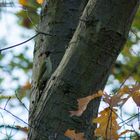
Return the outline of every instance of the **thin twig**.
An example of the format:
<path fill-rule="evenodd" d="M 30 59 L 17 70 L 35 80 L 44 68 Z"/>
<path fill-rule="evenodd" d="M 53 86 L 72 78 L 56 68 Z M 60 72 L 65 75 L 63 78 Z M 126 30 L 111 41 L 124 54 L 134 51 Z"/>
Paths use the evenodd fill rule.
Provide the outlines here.
<path fill-rule="evenodd" d="M 0 125 L 0 128 L 4 128 L 5 127 L 6 128 L 18 130 L 20 128 L 14 127 L 12 124 L 12 126 L 4 124 L 5 125 Z"/>
<path fill-rule="evenodd" d="M 0 49 L 0 52 L 4 51 L 5 50 L 6 50 L 19 46 L 28 42 L 33 39 L 41 33 L 37 33 L 37 34 L 26 40 L 22 42 L 15 45 L 10 46 L 5 48 Z"/>
<path fill-rule="evenodd" d="M 4 105 L 4 109 L 6 109 L 6 107 L 11 98 L 10 96 L 6 102 L 5 107 Z"/>
<path fill-rule="evenodd" d="M 22 42 L 8 47 L 0 49 L 0 53 L 5 50 L 6 50 L 19 46 L 24 44 L 28 42 L 36 37 L 41 34 L 43 35 L 52 36 L 57 36 L 55 35 L 51 35 L 51 34 L 38 31 L 37 30 L 37 34 L 36 34 L 30 38 Z"/>
<path fill-rule="evenodd" d="M 23 102 L 21 101 L 17 95 L 17 92 L 15 95 L 18 100 L 27 111 L 29 112 L 28 108 L 27 108 Z"/>
<path fill-rule="evenodd" d="M 35 30 L 37 33 L 47 36 L 52 36 L 50 37 L 55 36 L 57 35 L 53 34 L 47 33 L 41 31 Z"/>
<path fill-rule="evenodd" d="M 114 94 L 116 94 L 122 87 L 128 79 L 134 72 L 139 65 L 140 63 L 140 61 L 136 62 L 138 63 L 135 63 L 133 70 L 129 73 L 125 79 L 121 84 L 119 88 Z"/>
<path fill-rule="evenodd" d="M 112 108 L 111 111 L 109 114 L 108 120 L 105 132 L 106 136 L 106 140 L 108 140 L 108 127 L 110 130 L 110 124 L 111 126 L 110 119 L 111 117 L 112 119 Z M 110 131 L 110 133 L 111 133 L 111 132 Z"/>
<path fill-rule="evenodd" d="M 34 129 L 37 133 L 39 133 L 39 135 L 43 136 L 45 138 L 47 138 L 47 136 L 45 135 L 46 134 L 42 135 L 42 132 L 40 135 L 39 131 L 40 133 L 40 131 L 36 129 L 32 126 L 23 120 L 12 113 L 6 109 L 1 107 L 0 108 L 0 109 L 5 111 L 18 120 L 19 120 L 30 127 L 30 128 Z"/>
<path fill-rule="evenodd" d="M 29 124 L 20 118 L 15 115 L 9 111 L 7 109 L 3 108 L 0 107 L 0 109 L 5 111 L 11 115 L 25 124 L 32 128 Z"/>
<path fill-rule="evenodd" d="M 134 115 L 125 120 L 124 120 L 118 124 L 122 124 L 125 123 L 125 124 L 136 118 L 136 115 L 137 117 L 140 113 L 138 113 Z M 129 124 L 129 126 L 130 126 L 130 125 Z"/>

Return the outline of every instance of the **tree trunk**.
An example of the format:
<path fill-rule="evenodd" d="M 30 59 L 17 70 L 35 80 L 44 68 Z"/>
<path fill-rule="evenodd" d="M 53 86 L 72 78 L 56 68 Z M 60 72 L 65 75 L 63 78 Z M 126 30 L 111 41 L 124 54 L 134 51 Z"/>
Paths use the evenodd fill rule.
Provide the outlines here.
<path fill-rule="evenodd" d="M 40 66 L 40 61 L 44 61 L 39 58 L 40 53 L 47 51 L 51 51 L 52 52 L 50 56 L 51 57 L 52 67 L 52 73 L 54 72 L 61 60 L 64 54 L 69 42 L 71 39 L 76 28 L 78 24 L 79 18 L 81 15 L 83 10 L 86 5 L 88 0 L 77 0 L 63 1 L 59 2 L 58 0 L 52 0 L 50 1 L 46 0 L 43 5 L 42 9 L 42 13 L 40 19 L 40 23 L 38 27 L 39 28 L 39 32 L 49 33 L 50 35 L 46 36 L 42 35 L 39 36 L 36 40 L 34 51 L 33 70 L 32 83 L 32 87 L 30 105 L 30 115 L 37 110 L 35 110 L 38 102 L 39 94 L 37 90 L 36 89 L 36 82 L 38 78 L 37 73 L 39 72 Z M 32 105 L 33 102 L 33 107 Z"/>
<path fill-rule="evenodd" d="M 68 140 L 70 139 L 63 134 L 68 129 L 74 130 L 78 132 L 83 132 L 86 139 L 88 140 L 92 140 L 96 139 L 93 132 L 97 126 L 92 124 L 92 119 L 97 117 L 100 100 L 99 98 L 90 102 L 86 110 L 80 117 L 74 116 L 71 117 L 69 111 L 77 110 L 77 99 L 96 93 L 99 90 L 104 88 L 112 66 L 123 47 L 126 41 L 131 24 L 139 4 L 140 0 L 130 0 L 129 2 L 126 0 L 111 1 L 107 0 L 89 0 L 86 6 L 87 0 L 79 0 L 63 1 L 53 0 L 48 3 L 48 9 L 47 16 L 44 16 L 46 10 L 44 8 L 42 20 L 39 26 L 39 30 L 52 34 L 52 37 L 40 35 L 36 41 L 34 57 L 33 78 L 29 121 L 30 125 L 30 130 L 28 138 L 31 140 Z M 39 61 L 38 55 L 46 50 L 48 51 L 52 51 L 51 60 L 53 66 L 52 75 L 43 91 L 40 97 L 35 83 L 36 83 L 38 68 Z M 64 53 L 64 56 L 60 64 L 59 63 Z M 82 17 L 80 17 L 82 10 L 83 12 Z M 66 46 L 66 52 L 64 51 Z"/>

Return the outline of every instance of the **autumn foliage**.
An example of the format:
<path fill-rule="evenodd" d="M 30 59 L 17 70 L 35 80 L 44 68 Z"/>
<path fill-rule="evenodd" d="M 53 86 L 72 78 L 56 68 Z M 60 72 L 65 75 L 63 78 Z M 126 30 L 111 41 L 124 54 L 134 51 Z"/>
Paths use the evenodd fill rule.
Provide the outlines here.
<path fill-rule="evenodd" d="M 27 0 L 19 0 L 19 3 L 24 6 L 27 6 L 29 1 Z M 36 0 L 37 3 L 42 4 L 44 1 L 45 0 Z"/>
<path fill-rule="evenodd" d="M 78 109 L 75 111 L 70 111 L 70 116 L 81 116 L 86 109 L 89 102 L 94 99 L 102 96 L 103 100 L 107 105 L 108 103 L 108 107 L 105 108 L 100 112 L 98 117 L 97 118 L 93 118 L 93 123 L 97 123 L 98 125 L 98 126 L 94 132 L 95 136 L 100 137 L 103 139 L 110 140 L 117 140 L 123 135 L 127 133 L 134 132 L 134 130 L 125 130 L 121 132 L 118 133 L 119 130 L 121 130 L 121 126 L 118 124 L 117 119 L 118 118 L 117 109 L 118 107 L 122 107 L 127 101 L 131 97 L 138 107 L 140 106 L 140 85 L 138 84 L 139 85 L 134 85 L 130 87 L 126 86 L 122 87 L 115 95 L 111 96 L 106 93 L 102 91 L 99 91 L 99 92 L 95 94 L 95 93 L 91 95 L 77 100 L 78 105 Z M 81 133 L 76 133 L 75 130 L 73 130 L 67 129 L 65 132 L 65 136 L 69 137 L 72 140 L 86 140 L 84 136 L 84 133 L 80 132 Z"/>

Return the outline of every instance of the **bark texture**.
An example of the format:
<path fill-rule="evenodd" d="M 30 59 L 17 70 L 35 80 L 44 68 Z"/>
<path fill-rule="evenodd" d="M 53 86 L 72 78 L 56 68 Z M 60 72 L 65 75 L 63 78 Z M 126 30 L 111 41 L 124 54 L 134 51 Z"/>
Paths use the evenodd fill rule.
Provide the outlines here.
<path fill-rule="evenodd" d="M 71 40 L 68 45 L 64 56 L 60 64 L 59 63 L 64 53 L 64 48 L 68 41 L 71 37 L 67 38 L 65 32 L 59 30 L 60 26 L 66 28 L 69 34 L 69 27 L 71 27 L 70 21 L 66 22 L 68 27 L 64 27 L 64 23 L 57 20 L 56 14 L 53 21 L 51 16 L 55 11 L 62 21 L 66 19 L 69 20 L 69 17 L 63 15 L 62 11 L 59 8 L 57 9 L 55 3 L 60 4 L 64 2 L 69 3 L 66 0 L 62 1 L 52 0 L 52 6 L 50 0 L 50 14 L 48 10 L 48 26 L 46 31 L 52 29 L 51 32 L 53 34 L 59 33 L 61 35 L 59 37 L 55 36 L 54 38 L 45 37 L 43 45 L 49 44 L 56 47 L 56 43 L 62 43 L 63 49 L 57 50 L 59 48 L 54 48 L 54 52 L 58 52 L 63 50 L 63 53 L 59 59 L 59 55 L 54 58 L 52 54 L 52 62 L 55 71 L 52 75 L 45 88 L 40 99 L 36 104 L 36 99 L 37 93 L 34 87 L 35 71 L 37 72 L 36 65 L 39 61 L 37 57 L 37 51 L 40 51 L 38 42 L 42 37 L 38 38 L 36 43 L 35 50 L 33 81 L 33 88 L 31 97 L 34 101 L 31 106 L 31 110 L 29 121 L 31 126 L 28 139 L 33 140 L 69 140 L 69 137 L 64 136 L 64 132 L 68 129 L 75 130 L 79 132 L 83 132 L 87 140 L 92 140 L 96 139 L 93 132 L 97 126 L 92 124 L 92 118 L 97 116 L 100 99 L 96 99 L 90 102 L 85 112 L 79 117 L 75 116 L 71 117 L 69 111 L 73 110 L 77 110 L 77 98 L 85 97 L 98 91 L 99 90 L 104 88 L 112 66 L 123 47 L 128 35 L 129 30 L 133 19 L 137 9 L 139 5 L 139 0 L 130 0 L 129 2 L 126 0 L 111 1 L 107 0 L 90 0 L 86 6 L 80 19 L 77 17 L 81 14 L 75 15 L 79 21 L 78 26 Z M 42 22 L 41 26 L 46 28 L 45 23 Z M 55 61 L 58 57 L 59 60 L 56 65 Z M 74 24 L 76 28 L 77 20 Z M 61 11 L 58 15 L 58 9 Z M 71 0 L 74 4 L 76 1 Z M 56 32 L 52 32 L 54 28 Z M 70 7 L 65 7 L 66 5 L 62 8 L 66 8 Z M 58 24 L 54 23 L 56 20 Z M 51 8 L 54 6 L 53 11 Z M 57 67 L 58 63 L 60 65 Z"/>
<path fill-rule="evenodd" d="M 46 0 L 43 5 L 42 8 L 42 13 L 40 19 L 40 23 L 38 27 L 40 33 L 41 32 L 48 33 L 51 35 L 40 35 L 36 40 L 34 51 L 33 69 L 32 84 L 31 98 L 30 105 L 30 117 L 35 111 L 39 97 L 39 93 L 36 89 L 36 82 L 38 78 L 38 74 L 41 64 L 40 66 L 40 61 L 45 61 L 40 58 L 39 57 L 40 54 L 46 51 L 50 51 L 52 52 L 50 58 L 51 56 L 52 68 L 52 74 L 60 62 L 64 54 L 68 44 L 78 24 L 79 18 L 81 15 L 84 8 L 87 3 L 88 0 L 74 0 L 66 1 L 68 0 L 63 1 L 53 0 Z"/>
<path fill-rule="evenodd" d="M 66 1 L 68 0 L 63 1 L 53 0 L 46 0 L 43 5 L 42 7 L 42 11 L 40 19 L 40 23 L 38 27 L 40 32 L 48 33 L 51 34 L 47 36 L 42 34 L 36 40 L 34 51 L 33 69 L 32 82 L 32 87 L 30 105 L 30 114 L 28 115 L 32 116 L 36 110 L 36 108 L 38 101 L 40 97 L 39 92 L 37 89 L 36 85 L 38 77 L 38 73 L 41 66 L 42 61 L 45 61 L 40 57 L 39 56 L 40 54 L 46 51 L 51 51 L 52 53 L 50 54 L 52 65 L 52 74 L 60 62 L 64 54 L 68 44 L 73 35 L 74 32 L 78 24 L 79 18 L 81 15 L 83 10 L 86 5 L 88 0 L 74 0 Z"/>

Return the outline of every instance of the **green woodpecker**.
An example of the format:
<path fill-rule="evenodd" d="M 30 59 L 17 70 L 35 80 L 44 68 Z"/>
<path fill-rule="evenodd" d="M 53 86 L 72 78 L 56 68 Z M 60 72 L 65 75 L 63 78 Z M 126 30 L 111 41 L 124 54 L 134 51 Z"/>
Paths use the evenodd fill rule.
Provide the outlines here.
<path fill-rule="evenodd" d="M 52 70 L 52 64 L 50 58 L 50 54 L 51 52 L 50 51 L 46 51 L 46 52 L 40 54 L 39 57 L 41 57 L 40 61 L 41 60 L 40 65 L 37 81 L 37 86 L 39 90 L 42 90 L 42 87 L 43 89 L 48 79 L 50 78 Z"/>

